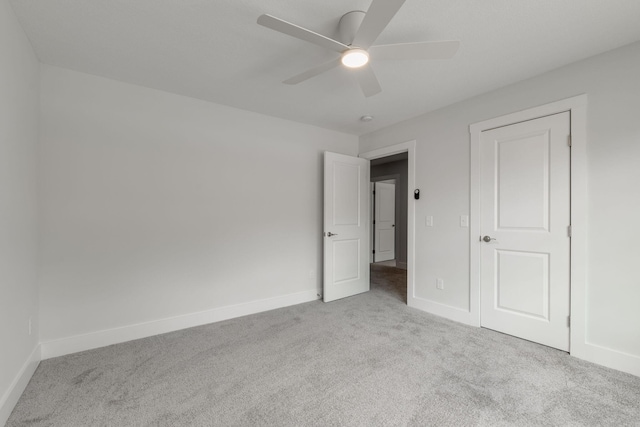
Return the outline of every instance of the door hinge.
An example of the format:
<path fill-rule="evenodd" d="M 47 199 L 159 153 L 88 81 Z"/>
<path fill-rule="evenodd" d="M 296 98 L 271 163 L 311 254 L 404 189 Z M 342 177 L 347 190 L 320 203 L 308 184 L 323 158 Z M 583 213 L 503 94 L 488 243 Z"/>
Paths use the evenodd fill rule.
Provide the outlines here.
<path fill-rule="evenodd" d="M 374 226 L 376 224 L 376 220 L 374 218 L 373 223 Z"/>
<path fill-rule="evenodd" d="M 572 237 L 572 227 L 570 224 L 568 227 L 568 237 Z"/>
<path fill-rule="evenodd" d="M 571 147 L 572 147 L 572 137 L 570 134 L 568 137 L 568 146 Z"/>
<path fill-rule="evenodd" d="M 567 319 L 567 326 L 570 327 L 571 325 L 571 316 L 568 316 Z"/>

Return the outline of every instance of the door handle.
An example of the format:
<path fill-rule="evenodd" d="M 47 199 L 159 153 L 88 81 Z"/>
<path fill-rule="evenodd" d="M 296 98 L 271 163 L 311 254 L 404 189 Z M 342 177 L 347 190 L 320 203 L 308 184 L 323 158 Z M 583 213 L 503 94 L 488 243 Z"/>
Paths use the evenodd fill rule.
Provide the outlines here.
<path fill-rule="evenodd" d="M 338 234 L 330 232 L 328 232 L 327 235 L 328 237 L 337 236 Z"/>
<path fill-rule="evenodd" d="M 490 236 L 486 235 L 481 239 L 481 240 L 488 243 L 489 242 L 493 240 L 496 240 L 496 238 L 491 238 Z"/>

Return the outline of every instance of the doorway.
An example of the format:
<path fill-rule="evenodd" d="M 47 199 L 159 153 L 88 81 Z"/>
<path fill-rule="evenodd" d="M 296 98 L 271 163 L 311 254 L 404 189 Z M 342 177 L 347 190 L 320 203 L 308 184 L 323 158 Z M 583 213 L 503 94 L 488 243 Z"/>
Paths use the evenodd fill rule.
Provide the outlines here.
<path fill-rule="evenodd" d="M 374 191 L 372 195 L 371 221 L 372 239 L 370 260 L 375 263 L 384 262 L 399 268 L 407 269 L 407 224 L 408 194 L 408 153 L 405 152 L 378 158 L 370 160 L 370 177 Z"/>
<path fill-rule="evenodd" d="M 372 242 L 370 250 L 371 274 L 371 290 L 377 289 L 387 292 L 400 299 L 403 303 L 411 305 L 411 297 L 413 293 L 413 235 L 414 207 L 415 201 L 412 196 L 414 188 L 414 171 L 412 167 L 415 142 L 410 142 L 359 155 L 370 160 L 370 171 L 372 190 L 372 201 L 370 210 L 371 220 L 371 238 Z M 374 197 L 381 199 L 379 189 L 373 194 L 374 187 L 385 184 L 394 184 L 394 191 L 393 222 L 386 225 L 392 225 L 393 233 L 392 241 L 393 251 L 392 255 L 389 241 L 380 249 L 381 239 L 380 227 L 380 219 L 387 220 L 390 215 L 381 215 L 376 205 Z M 387 238 L 392 234 L 387 232 Z M 386 191 L 387 197 L 391 192 Z"/>
<path fill-rule="evenodd" d="M 470 125 L 471 146 L 470 249 L 470 307 L 469 316 L 462 321 L 480 327 L 483 309 L 481 303 L 481 278 L 486 273 L 481 260 L 483 245 L 489 243 L 484 240 L 485 235 L 492 242 L 490 233 L 484 233 L 482 221 L 482 169 L 481 140 L 483 132 L 508 126 L 565 113 L 569 115 L 570 136 L 564 143 L 570 147 L 569 174 L 570 199 L 569 204 L 569 230 L 566 224 L 548 224 L 552 227 L 564 229 L 566 240 L 570 232 L 569 245 L 569 296 L 570 318 L 560 316 L 561 321 L 570 326 L 569 331 L 568 349 L 572 355 L 592 360 L 593 347 L 586 342 L 585 314 L 586 300 L 586 218 L 584 214 L 587 204 L 586 177 L 586 151 L 587 95 L 580 95 L 575 97 L 532 108 Z M 536 261 L 534 256 L 527 262 L 531 266 L 537 261 L 539 266 L 545 263 L 541 256 Z M 543 308 L 542 315 L 546 316 Z"/>
<path fill-rule="evenodd" d="M 367 255 L 371 231 L 368 186 L 370 182 L 370 161 L 381 158 L 403 153 L 407 153 L 407 181 L 406 274 L 406 301 L 409 306 L 415 307 L 420 303 L 415 296 L 415 201 L 413 197 L 415 186 L 415 140 L 361 153 L 357 158 L 335 153 L 325 152 L 324 163 L 323 268 L 323 300 L 326 302 L 368 291 L 370 287 L 370 259 Z"/>

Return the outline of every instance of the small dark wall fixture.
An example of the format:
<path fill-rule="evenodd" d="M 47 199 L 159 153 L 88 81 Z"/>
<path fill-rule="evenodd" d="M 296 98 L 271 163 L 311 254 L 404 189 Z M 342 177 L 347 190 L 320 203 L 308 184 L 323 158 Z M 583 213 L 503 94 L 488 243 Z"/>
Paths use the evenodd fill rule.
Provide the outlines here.
<path fill-rule="evenodd" d="M 420 197 L 420 190 L 418 189 L 417 188 L 414 192 L 414 199 L 418 200 Z"/>

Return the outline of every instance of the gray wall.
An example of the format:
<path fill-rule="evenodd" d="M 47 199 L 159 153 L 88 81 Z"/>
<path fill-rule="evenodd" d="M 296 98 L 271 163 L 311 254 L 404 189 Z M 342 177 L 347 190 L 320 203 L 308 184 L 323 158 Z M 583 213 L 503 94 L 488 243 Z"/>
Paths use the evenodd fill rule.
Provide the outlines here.
<path fill-rule="evenodd" d="M 396 200 L 396 221 L 395 250 L 397 262 L 406 264 L 407 260 L 407 193 L 408 171 L 408 161 L 405 159 L 381 164 L 376 164 L 372 161 L 371 172 L 371 181 L 374 182 L 392 178 L 396 178 L 396 190 L 395 194 Z"/>
<path fill-rule="evenodd" d="M 588 256 L 586 292 L 586 344 L 591 353 L 582 357 L 627 371 L 640 372 L 640 311 L 638 305 L 640 294 L 638 263 L 640 256 L 640 226 L 637 220 L 640 213 L 640 198 L 637 185 L 640 180 L 640 124 L 638 119 L 640 92 L 640 43 L 635 43 L 415 118 L 361 137 L 360 152 L 365 152 L 406 141 L 416 140 L 416 186 L 422 190 L 421 199 L 416 202 L 416 244 L 415 295 L 435 306 L 457 313 L 470 307 L 469 251 L 470 247 L 469 229 L 459 227 L 459 216 L 469 213 L 470 124 L 581 94 L 588 94 L 587 176 L 588 206 L 586 211 L 577 213 L 588 220 L 586 235 Z M 434 216 L 434 227 L 424 227 L 424 216 Z M 436 277 L 445 279 L 445 290 L 436 289 Z"/>
<path fill-rule="evenodd" d="M 39 355 L 37 351 L 38 331 L 37 256 L 37 165 L 39 65 L 28 41 L 6 0 L 0 3 L 0 426 L 4 424 L 36 365 Z M 32 324 L 31 334 L 28 329 L 30 319 Z"/>
<path fill-rule="evenodd" d="M 256 301 L 291 298 L 287 294 L 315 298 L 321 286 L 322 256 L 322 161 L 324 150 L 355 156 L 358 142 L 357 137 L 51 66 L 43 65 L 41 99 L 41 203 L 42 225 L 40 295 L 42 327 L 43 355 L 52 356 L 70 337 L 82 341 L 84 335 L 111 329 L 135 331 L 134 325 L 189 315 L 194 322 L 216 309 Z M 119 340 L 124 335 L 111 335 L 108 339 Z"/>

